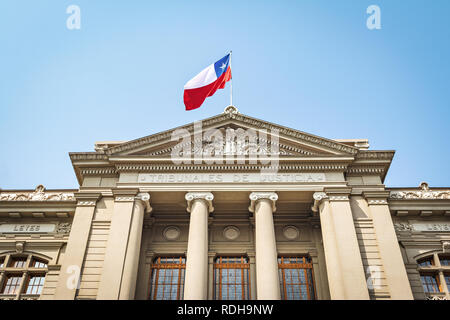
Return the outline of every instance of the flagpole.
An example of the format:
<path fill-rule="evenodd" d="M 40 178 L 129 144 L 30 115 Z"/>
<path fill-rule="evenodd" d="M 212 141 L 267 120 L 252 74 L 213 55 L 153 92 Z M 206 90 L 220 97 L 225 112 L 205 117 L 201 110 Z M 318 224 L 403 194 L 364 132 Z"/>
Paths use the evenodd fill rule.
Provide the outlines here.
<path fill-rule="evenodd" d="M 230 80 L 230 106 L 233 106 L 233 102 L 232 95 L 233 92 L 232 87 L 232 77 Z M 232 51 L 230 51 L 230 71 L 233 71 L 231 70 L 232 56 Z"/>

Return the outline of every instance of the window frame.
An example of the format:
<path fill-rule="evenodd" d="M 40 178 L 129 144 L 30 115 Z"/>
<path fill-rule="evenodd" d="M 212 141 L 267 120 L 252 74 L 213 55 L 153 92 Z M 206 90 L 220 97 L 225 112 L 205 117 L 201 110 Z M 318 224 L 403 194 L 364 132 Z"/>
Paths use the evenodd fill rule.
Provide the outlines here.
<path fill-rule="evenodd" d="M 49 261 L 33 253 L 22 253 L 18 254 L 12 253 L 7 253 L 0 256 L 0 261 L 2 261 L 4 265 L 0 265 L 0 300 L 6 300 L 11 299 L 15 300 L 30 299 L 38 299 L 40 296 L 45 285 L 46 276 L 48 272 L 48 265 Z M 29 278 L 39 276 L 43 277 L 43 281 L 38 293 L 28 293 Z M 7 293 L 5 291 L 8 286 L 8 280 L 12 277 L 20 278 L 19 282 L 16 286 L 15 292 L 10 292 L 9 288 Z M 38 268 L 34 267 L 34 261 L 39 261 L 42 265 Z"/>
<path fill-rule="evenodd" d="M 305 255 L 279 255 L 277 259 L 278 265 L 278 270 L 280 278 L 280 290 L 281 300 L 291 300 L 288 297 L 286 277 L 286 269 L 297 270 L 303 270 L 304 274 L 305 283 L 298 282 L 290 284 L 294 288 L 295 285 L 301 286 L 302 285 L 306 285 L 307 300 L 317 300 L 317 293 L 314 276 L 314 269 L 311 256 Z M 291 263 L 284 263 L 284 259 L 295 259 L 301 259 L 297 262 Z M 299 295 L 300 299 L 302 296 L 300 291 Z M 310 271 L 310 275 L 308 275 L 308 271 Z M 313 293 L 311 296 L 311 288 Z"/>
<path fill-rule="evenodd" d="M 215 300 L 223 300 L 223 286 L 235 286 L 235 298 L 237 297 L 237 292 L 240 291 L 241 295 L 239 299 L 233 299 L 238 301 L 241 300 L 251 300 L 251 285 L 250 264 L 250 260 L 248 256 L 242 255 L 221 255 L 214 258 L 213 269 L 213 295 Z M 241 284 L 235 283 L 236 282 L 223 284 L 222 281 L 222 274 L 223 270 L 241 270 Z M 224 261 L 224 259 L 234 259 L 232 258 L 240 259 L 240 262 L 234 262 Z M 228 294 L 226 300 L 230 300 Z M 217 278 L 219 279 L 219 283 L 217 283 Z M 247 279 L 247 283 L 245 283 L 245 279 Z M 220 292 L 218 297 L 217 292 Z M 238 291 L 238 285 L 240 288 Z"/>
<path fill-rule="evenodd" d="M 157 299 L 158 288 L 159 282 L 160 270 L 169 270 L 178 269 L 178 277 L 176 285 L 177 289 L 177 296 L 175 300 L 182 300 L 184 296 L 185 271 L 186 269 L 186 258 L 183 256 L 159 256 L 154 258 L 151 266 L 150 273 L 150 288 L 148 298 L 148 300 L 168 300 L 164 298 L 165 291 L 163 291 L 163 299 Z M 178 259 L 180 263 L 173 263 L 161 262 L 161 259 Z M 174 285 L 171 283 L 167 283 L 172 287 Z"/>

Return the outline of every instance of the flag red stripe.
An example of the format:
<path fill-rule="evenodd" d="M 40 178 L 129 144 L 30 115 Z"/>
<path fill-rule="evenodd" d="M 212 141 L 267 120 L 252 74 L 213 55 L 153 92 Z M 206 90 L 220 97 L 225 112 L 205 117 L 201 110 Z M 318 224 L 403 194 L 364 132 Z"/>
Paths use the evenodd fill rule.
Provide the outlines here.
<path fill-rule="evenodd" d="M 184 103 L 187 110 L 192 110 L 200 107 L 206 98 L 213 95 L 218 89 L 222 89 L 225 87 L 225 83 L 231 80 L 231 69 L 232 68 L 228 67 L 226 72 L 223 73 L 217 80 L 206 86 L 198 88 L 192 89 L 188 89 L 184 90 Z"/>

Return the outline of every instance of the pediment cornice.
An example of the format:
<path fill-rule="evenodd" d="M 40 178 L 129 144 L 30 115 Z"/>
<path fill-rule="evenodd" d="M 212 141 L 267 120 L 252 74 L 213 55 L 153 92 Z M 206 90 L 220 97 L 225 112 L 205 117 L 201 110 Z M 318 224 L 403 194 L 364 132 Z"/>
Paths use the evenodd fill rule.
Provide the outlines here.
<path fill-rule="evenodd" d="M 257 130 L 278 130 L 279 136 L 290 140 L 323 149 L 331 153 L 340 154 L 356 155 L 359 149 L 338 142 L 293 129 L 267 122 L 238 113 L 230 113 L 221 114 L 201 121 L 202 127 L 205 129 L 218 127 L 228 125 L 234 125 Z M 172 133 L 178 129 L 184 129 L 193 134 L 194 132 L 194 122 L 190 124 L 127 142 L 104 149 L 104 153 L 108 155 L 129 154 L 137 150 L 142 150 L 143 147 L 154 145 L 160 145 L 171 141 Z"/>

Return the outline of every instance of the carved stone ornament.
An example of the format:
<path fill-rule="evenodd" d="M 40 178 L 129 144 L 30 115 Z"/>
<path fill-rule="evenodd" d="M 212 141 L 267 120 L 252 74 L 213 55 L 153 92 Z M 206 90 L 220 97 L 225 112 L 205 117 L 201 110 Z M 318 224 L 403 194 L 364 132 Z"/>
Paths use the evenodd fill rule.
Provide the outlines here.
<path fill-rule="evenodd" d="M 191 213 L 191 208 L 194 201 L 196 200 L 200 200 L 205 201 L 208 207 L 208 211 L 210 212 L 214 211 L 214 208 L 212 202 L 214 198 L 213 194 L 209 192 L 190 192 L 185 195 L 185 198 L 187 202 L 187 211 Z"/>
<path fill-rule="evenodd" d="M 322 201 L 320 200 L 326 199 L 328 198 L 327 194 L 324 192 L 315 192 L 313 195 L 313 199 L 317 201 Z"/>
<path fill-rule="evenodd" d="M 448 241 L 442 241 L 442 244 L 443 252 L 446 253 L 450 252 L 450 240 L 446 240 Z"/>
<path fill-rule="evenodd" d="M 249 211 L 251 212 L 255 212 L 255 208 L 256 204 L 259 200 L 264 200 L 262 199 L 270 200 L 272 204 L 272 212 L 276 212 L 276 206 L 275 206 L 277 199 L 278 201 L 278 197 L 277 193 L 273 192 L 252 192 L 249 197 L 251 202 L 249 207 Z"/>
<path fill-rule="evenodd" d="M 297 227 L 293 226 L 286 226 L 283 230 L 283 234 L 286 239 L 291 240 L 296 240 L 299 236 L 299 230 Z"/>
<path fill-rule="evenodd" d="M 398 231 L 412 231 L 413 229 L 412 225 L 411 225 L 408 223 L 395 223 L 394 226 L 395 230 Z"/>
<path fill-rule="evenodd" d="M 70 233 L 71 228 L 72 224 L 67 222 L 68 223 L 64 222 L 65 223 L 59 223 L 56 229 L 56 233 Z"/>
<path fill-rule="evenodd" d="M 391 191 L 390 196 L 391 199 L 399 200 L 418 199 L 426 200 L 430 199 L 450 199 L 450 190 L 438 191 L 430 191 L 428 183 L 422 182 L 419 187 L 422 190 L 416 191 L 411 191 L 407 190 L 403 191 Z"/>
<path fill-rule="evenodd" d="M 75 201 L 75 197 L 73 193 L 56 193 L 46 192 L 44 185 L 40 185 L 36 187 L 35 192 L 27 193 L 10 193 L 6 192 L 0 193 L 0 201 Z"/>
<path fill-rule="evenodd" d="M 226 226 L 223 231 L 223 235 L 226 239 L 230 240 L 234 240 L 238 238 L 240 234 L 240 230 L 238 227 L 234 226 Z"/>
<path fill-rule="evenodd" d="M 15 247 L 16 245 L 16 253 L 23 253 L 24 249 L 24 247 L 25 243 L 23 242 L 16 242 Z"/>
<path fill-rule="evenodd" d="M 231 106 L 227 106 L 224 110 L 224 113 L 236 114 L 239 113 L 237 108 L 235 106 L 229 105 Z"/>
<path fill-rule="evenodd" d="M 180 237 L 181 233 L 180 229 L 176 226 L 167 226 L 163 231 L 163 236 L 166 240 L 170 241 L 174 241 L 178 239 Z"/>

